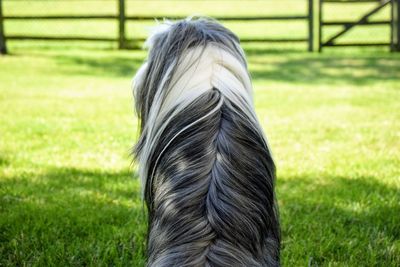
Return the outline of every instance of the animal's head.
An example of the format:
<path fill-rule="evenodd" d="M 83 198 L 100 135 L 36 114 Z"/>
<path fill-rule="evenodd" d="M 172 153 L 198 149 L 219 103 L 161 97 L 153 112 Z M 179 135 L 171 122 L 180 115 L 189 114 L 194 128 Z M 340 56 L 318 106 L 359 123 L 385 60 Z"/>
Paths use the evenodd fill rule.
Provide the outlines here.
<path fill-rule="evenodd" d="M 197 60 L 192 56 L 199 57 L 203 54 L 205 48 L 210 45 L 218 46 L 221 50 L 225 51 L 235 57 L 243 66 L 247 73 L 246 62 L 243 51 L 240 46 L 238 37 L 228 29 L 223 26 L 214 20 L 206 18 L 190 18 L 173 23 L 169 21 L 165 21 L 158 26 L 154 28 L 154 31 L 144 45 L 148 48 L 148 56 L 146 61 L 138 71 L 134 79 L 133 87 L 136 111 L 140 120 L 141 127 L 139 128 L 143 131 L 148 120 L 150 112 L 158 96 L 161 99 L 166 96 L 168 88 L 171 87 L 171 82 L 179 67 L 183 72 L 189 68 Z M 188 55 L 188 51 L 195 48 L 199 48 L 199 52 Z M 187 61 L 187 66 L 181 66 L 186 62 L 182 62 L 185 56 L 193 57 Z"/>

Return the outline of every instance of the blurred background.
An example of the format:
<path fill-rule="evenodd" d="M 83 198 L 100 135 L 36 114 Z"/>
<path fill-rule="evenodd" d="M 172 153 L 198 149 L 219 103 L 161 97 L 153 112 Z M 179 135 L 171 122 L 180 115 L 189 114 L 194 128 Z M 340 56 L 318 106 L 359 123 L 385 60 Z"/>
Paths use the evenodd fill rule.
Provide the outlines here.
<path fill-rule="evenodd" d="M 130 152 L 137 137 L 137 123 L 130 86 L 133 75 L 147 56 L 141 47 L 156 19 L 177 19 L 192 15 L 206 15 L 216 18 L 239 36 L 247 57 L 254 87 L 256 111 L 269 140 L 277 166 L 277 192 L 282 224 L 282 266 L 400 266 L 400 100 L 400 6 L 398 0 L 247 0 L 174 0 L 0 0 L 0 93 L 0 266 L 145 266 L 146 215 L 141 200 L 139 182 Z"/>

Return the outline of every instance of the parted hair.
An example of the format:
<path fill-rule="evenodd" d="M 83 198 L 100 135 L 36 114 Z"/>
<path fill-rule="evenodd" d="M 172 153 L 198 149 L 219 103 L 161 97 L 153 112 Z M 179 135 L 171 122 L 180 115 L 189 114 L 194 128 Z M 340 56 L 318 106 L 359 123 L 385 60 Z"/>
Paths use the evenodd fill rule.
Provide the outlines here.
<path fill-rule="evenodd" d="M 140 135 L 134 151 L 138 163 L 144 198 L 148 211 L 147 266 L 247 266 L 279 266 L 280 232 L 276 200 L 274 191 L 275 167 L 268 144 L 254 110 L 251 82 L 244 53 L 235 34 L 214 20 L 206 18 L 190 18 L 173 23 L 167 21 L 159 25 L 147 41 L 148 57 L 135 76 L 133 86 L 136 110 L 140 121 Z"/>

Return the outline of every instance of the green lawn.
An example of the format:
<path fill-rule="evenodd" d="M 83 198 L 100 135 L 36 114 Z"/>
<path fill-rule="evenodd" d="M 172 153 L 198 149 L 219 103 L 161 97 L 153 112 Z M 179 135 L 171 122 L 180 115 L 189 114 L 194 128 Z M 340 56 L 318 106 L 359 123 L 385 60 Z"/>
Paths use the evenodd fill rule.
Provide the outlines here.
<path fill-rule="evenodd" d="M 141 51 L 117 51 L 114 44 L 19 42 L 9 42 L 10 56 L 0 57 L 0 266 L 144 266 L 146 218 L 140 198 L 140 189 L 135 166 L 131 164 L 130 149 L 137 138 L 137 121 L 134 115 L 130 85 L 132 77 L 146 55 Z M 304 52 L 305 45 L 289 45 L 249 44 L 245 47 L 254 84 L 257 113 L 269 139 L 277 165 L 277 192 L 282 222 L 282 265 L 290 266 L 400 266 L 400 54 L 389 53 L 386 48 L 365 48 L 327 49 L 321 54 Z M 229 25 L 241 36 L 250 34 L 244 24 Z M 6 30 L 25 31 L 24 25 L 14 22 Z M 11 3 L 5 3 L 16 12 L 21 1 Z M 375 37 L 385 40 L 386 33 L 379 30 Z M 31 6 L 34 11 L 42 10 L 39 1 Z M 151 8 L 150 4 L 139 9 L 139 13 Z M 367 37 L 375 34 L 365 29 Z M 257 7 L 248 11 L 257 13 Z M 183 14 L 183 8 L 175 11 Z"/>

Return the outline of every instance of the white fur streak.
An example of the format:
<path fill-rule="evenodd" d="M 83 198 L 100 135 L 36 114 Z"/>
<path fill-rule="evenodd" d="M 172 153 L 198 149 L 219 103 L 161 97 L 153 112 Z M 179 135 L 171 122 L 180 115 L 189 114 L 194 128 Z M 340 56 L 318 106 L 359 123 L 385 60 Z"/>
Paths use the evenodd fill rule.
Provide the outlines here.
<path fill-rule="evenodd" d="M 146 174 L 149 173 L 148 166 L 149 158 L 163 131 L 171 120 L 198 97 L 208 91 L 217 88 L 224 97 L 237 104 L 248 116 L 256 121 L 256 117 L 253 111 L 252 88 L 250 77 L 245 66 L 230 53 L 217 45 L 210 44 L 205 47 L 198 47 L 192 48 L 182 55 L 181 59 L 178 63 L 172 64 L 163 79 L 153 101 L 153 105 L 144 129 L 148 135 L 143 151 L 139 158 L 140 166 L 139 172 L 142 179 L 142 188 L 144 188 Z M 135 78 L 135 82 L 140 82 L 143 78 L 143 70 L 139 70 Z M 174 65 L 176 68 L 172 77 L 169 77 Z M 170 80 L 168 88 L 164 88 L 167 80 Z M 173 110 L 172 114 L 167 118 L 164 116 Z M 197 121 L 202 121 L 202 117 Z M 190 126 L 194 126 L 193 122 Z"/>

